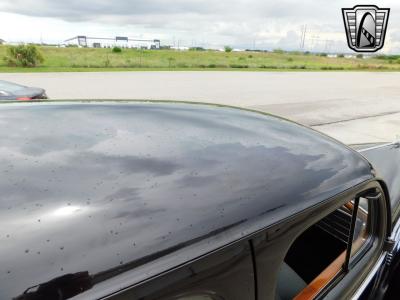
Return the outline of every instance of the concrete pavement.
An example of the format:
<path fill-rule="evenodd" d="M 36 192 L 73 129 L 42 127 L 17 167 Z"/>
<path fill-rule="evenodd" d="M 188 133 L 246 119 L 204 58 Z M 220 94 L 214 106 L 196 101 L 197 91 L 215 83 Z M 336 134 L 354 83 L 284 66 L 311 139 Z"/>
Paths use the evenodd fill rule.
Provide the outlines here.
<path fill-rule="evenodd" d="M 146 99 L 199 101 L 232 105 L 255 109 L 279 115 L 313 127 L 347 143 L 368 143 L 394 140 L 400 133 L 400 73 L 378 72 L 223 72 L 146 72 L 67 73 L 16 73 L 0 74 L 0 79 L 12 81 L 26 85 L 44 87 L 51 99 Z"/>

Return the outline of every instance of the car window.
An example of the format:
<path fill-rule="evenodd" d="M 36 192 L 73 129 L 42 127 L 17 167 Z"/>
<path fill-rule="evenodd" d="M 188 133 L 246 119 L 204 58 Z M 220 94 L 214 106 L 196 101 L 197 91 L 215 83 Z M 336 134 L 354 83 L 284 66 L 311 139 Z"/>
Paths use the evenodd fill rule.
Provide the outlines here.
<path fill-rule="evenodd" d="M 367 198 L 360 198 L 355 222 L 353 240 L 351 252 L 351 257 L 356 256 L 366 243 L 370 235 L 370 223 L 368 218 L 369 210 L 369 204 Z"/>
<path fill-rule="evenodd" d="M 16 84 L 0 80 L 0 90 L 12 93 L 18 91 L 25 88 L 23 86 Z"/>
<path fill-rule="evenodd" d="M 288 299 L 306 300 L 312 299 L 321 291 L 328 286 L 336 276 L 347 269 L 350 261 L 358 256 L 368 243 L 371 236 L 370 232 L 369 211 L 368 199 L 363 198 L 359 198 L 350 201 L 324 218 L 301 234 L 294 242 L 291 246 L 282 264 L 278 278 L 277 295 L 277 299 L 283 300 Z M 289 286 L 287 282 L 294 283 Z"/>

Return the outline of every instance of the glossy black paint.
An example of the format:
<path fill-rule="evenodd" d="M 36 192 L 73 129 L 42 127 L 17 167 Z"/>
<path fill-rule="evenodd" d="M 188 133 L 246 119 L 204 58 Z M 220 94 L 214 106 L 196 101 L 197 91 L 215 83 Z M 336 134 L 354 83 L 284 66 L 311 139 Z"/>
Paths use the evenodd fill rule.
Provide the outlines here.
<path fill-rule="evenodd" d="M 400 192 L 399 186 L 400 180 L 400 143 L 392 143 L 378 147 L 374 147 L 364 150 L 360 150 L 360 153 L 365 156 L 368 160 L 372 162 L 377 171 L 377 175 L 383 179 L 387 187 L 391 202 L 391 215 L 393 231 L 391 237 L 393 245 L 393 249 L 387 254 L 379 269 L 377 276 L 379 277 L 372 290 L 377 290 L 378 295 L 384 296 L 385 300 L 397 299 L 400 292 L 399 284 L 400 272 Z"/>
<path fill-rule="evenodd" d="M 178 299 L 183 300 L 221 300 L 225 299 L 234 300 L 251 300 L 255 299 L 255 279 L 249 241 L 240 241 L 221 250 L 211 253 L 204 257 L 178 267 L 157 277 L 142 283 L 136 287 L 117 293 L 109 298 L 115 300 L 141 299 L 142 300 L 174 300 Z M 199 299 L 199 295 L 204 296 Z"/>
<path fill-rule="evenodd" d="M 203 105 L 163 103 L 56 103 L 6 104 L 0 106 L 0 189 L 2 193 L 0 204 L 0 300 L 16 297 L 31 287 L 59 280 L 67 275 L 73 278 L 87 272 L 88 278 L 82 284 L 81 295 L 91 299 L 103 296 L 156 275 L 234 241 L 327 199 L 374 177 L 370 164 L 356 152 L 327 137 L 299 125 L 267 115 L 237 109 Z"/>
<path fill-rule="evenodd" d="M 394 221 L 398 219 L 400 212 L 400 191 L 399 187 L 400 177 L 400 146 L 398 143 L 394 143 L 371 148 L 370 149 L 360 150 L 360 153 L 366 157 L 372 164 L 377 172 L 377 176 L 381 177 L 383 179 L 387 186 L 390 197 L 391 204 L 392 220 Z"/>

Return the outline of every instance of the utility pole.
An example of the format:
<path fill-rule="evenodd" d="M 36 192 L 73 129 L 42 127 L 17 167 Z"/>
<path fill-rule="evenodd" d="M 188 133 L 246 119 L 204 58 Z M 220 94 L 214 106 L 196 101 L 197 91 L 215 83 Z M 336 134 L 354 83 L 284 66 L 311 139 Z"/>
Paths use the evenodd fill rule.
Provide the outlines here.
<path fill-rule="evenodd" d="M 317 35 L 312 35 L 310 39 L 309 39 L 311 42 L 311 47 L 310 45 L 311 51 L 314 51 L 315 47 L 318 47 L 319 43 L 321 40 L 319 36 Z"/>
<path fill-rule="evenodd" d="M 300 39 L 299 48 L 302 49 L 303 35 L 304 29 L 304 25 L 302 25 L 301 28 L 301 34 Z"/>
<path fill-rule="evenodd" d="M 331 40 L 327 39 L 326 41 L 325 39 L 325 48 L 324 52 L 329 53 L 329 51 L 333 42 L 333 40 Z"/>
<path fill-rule="evenodd" d="M 306 23 L 304 27 L 303 42 L 302 47 L 304 50 L 305 46 L 305 42 L 307 30 L 307 24 Z"/>
<path fill-rule="evenodd" d="M 307 24 L 306 24 L 302 26 L 301 38 L 300 43 L 300 48 L 303 49 L 304 49 L 305 45 L 305 41 L 307 29 Z"/>

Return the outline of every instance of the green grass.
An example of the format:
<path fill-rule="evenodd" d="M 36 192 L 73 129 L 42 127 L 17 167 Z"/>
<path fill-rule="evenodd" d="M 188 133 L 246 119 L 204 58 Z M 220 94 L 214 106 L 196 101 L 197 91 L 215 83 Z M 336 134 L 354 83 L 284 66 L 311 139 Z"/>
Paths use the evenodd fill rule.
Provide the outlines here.
<path fill-rule="evenodd" d="M 127 71 L 146 70 L 150 71 L 159 70 L 215 70 L 238 71 L 326 71 L 369 71 L 400 71 L 400 58 L 386 59 L 378 58 L 360 59 L 354 58 L 350 59 L 344 58 L 330 58 L 322 56 L 292 52 L 237 52 L 197 51 L 149 50 L 123 49 L 121 53 L 115 53 L 110 49 L 40 47 L 45 59 L 44 63 L 40 66 L 35 68 L 8 67 L 3 58 L 6 54 L 6 46 L 0 46 L 0 72 L 72 72 L 95 71 Z"/>

